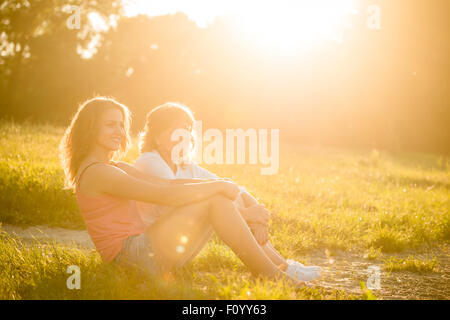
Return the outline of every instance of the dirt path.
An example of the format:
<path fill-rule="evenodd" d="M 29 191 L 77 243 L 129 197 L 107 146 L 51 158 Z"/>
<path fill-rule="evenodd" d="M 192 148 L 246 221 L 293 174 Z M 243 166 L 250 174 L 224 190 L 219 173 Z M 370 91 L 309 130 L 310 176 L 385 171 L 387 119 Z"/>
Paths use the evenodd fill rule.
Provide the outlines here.
<path fill-rule="evenodd" d="M 419 252 L 409 251 L 394 256 L 405 258 L 410 254 L 419 259 L 425 259 L 425 257 L 436 257 L 438 264 L 437 272 L 418 274 L 410 272 L 388 272 L 383 269 L 383 259 L 369 261 L 361 253 L 345 252 L 336 252 L 331 256 L 327 251 L 317 251 L 304 257 L 308 264 L 323 266 L 322 278 L 311 283 L 329 289 L 339 289 L 357 295 L 361 295 L 360 281 L 366 283 L 368 276 L 368 266 L 376 266 L 380 267 L 380 290 L 371 290 L 380 299 L 450 299 L 450 251 L 447 246 L 429 251 Z M 42 243 L 55 241 L 65 245 L 76 245 L 81 248 L 95 249 L 87 231 L 72 230 L 61 228 L 52 228 L 45 226 L 37 226 L 25 228 L 7 224 L 0 226 L 0 230 L 5 230 L 9 235 L 14 235 L 26 241 L 31 241 L 35 239 Z M 384 255 L 384 259 L 390 255 Z"/>
<path fill-rule="evenodd" d="M 390 255 L 384 255 L 379 259 L 371 261 L 363 257 L 365 254 L 349 252 L 335 252 L 331 258 L 325 251 L 312 254 L 307 257 L 308 264 L 318 265 L 323 267 L 322 278 L 316 281 L 316 284 L 326 288 L 335 289 L 340 289 L 353 294 L 357 295 L 361 294 L 360 282 L 367 282 L 369 275 L 368 267 L 373 266 L 380 267 L 380 290 L 372 290 L 378 299 L 409 299 L 429 299 L 450 300 L 450 256 L 448 247 L 421 252 L 412 251 L 395 254 L 396 257 L 405 258 L 411 255 L 418 259 L 424 259 L 432 257 L 436 257 L 438 264 L 435 272 L 429 272 L 420 274 L 406 271 L 398 272 L 389 272 L 383 269 L 384 259 L 389 258 Z"/>
<path fill-rule="evenodd" d="M 31 227 L 22 227 L 8 224 L 0 225 L 0 230 L 6 231 L 9 235 L 14 235 L 25 241 L 30 241 L 37 240 L 42 243 L 56 241 L 61 244 L 68 245 L 75 243 L 81 247 L 93 250 L 94 246 L 86 230 L 75 230 L 39 225 Z"/>

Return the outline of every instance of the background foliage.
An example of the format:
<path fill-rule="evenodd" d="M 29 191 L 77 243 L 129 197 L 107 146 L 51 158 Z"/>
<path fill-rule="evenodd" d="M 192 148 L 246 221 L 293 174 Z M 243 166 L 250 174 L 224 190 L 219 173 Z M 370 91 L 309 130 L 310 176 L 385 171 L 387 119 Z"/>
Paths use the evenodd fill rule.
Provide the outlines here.
<path fill-rule="evenodd" d="M 170 100 L 188 104 L 207 127 L 254 127 L 281 128 L 281 138 L 303 143 L 441 152 L 450 152 L 450 108 L 449 97 L 450 75 L 449 71 L 450 38 L 448 24 L 450 16 L 450 2 L 446 0 L 358 1 L 360 15 L 352 18 L 353 28 L 347 30 L 341 44 L 331 42 L 310 48 L 306 53 L 267 56 L 248 42 L 225 16 L 205 28 L 200 28 L 181 13 L 153 18 L 146 16 L 124 17 L 118 1 L 66 0 L 5 0 L 0 7 L 0 117 L 67 124 L 79 103 L 95 94 L 112 95 L 130 107 L 134 114 L 134 131 L 142 128 L 145 113 L 157 105 Z M 366 27 L 366 7 L 373 3 L 380 5 L 382 12 L 381 30 L 371 30 Z M 69 4 L 81 5 L 81 30 L 70 30 L 65 26 L 69 14 L 62 9 Z M 108 31 L 94 28 L 88 17 L 94 10 L 110 24 Z"/>

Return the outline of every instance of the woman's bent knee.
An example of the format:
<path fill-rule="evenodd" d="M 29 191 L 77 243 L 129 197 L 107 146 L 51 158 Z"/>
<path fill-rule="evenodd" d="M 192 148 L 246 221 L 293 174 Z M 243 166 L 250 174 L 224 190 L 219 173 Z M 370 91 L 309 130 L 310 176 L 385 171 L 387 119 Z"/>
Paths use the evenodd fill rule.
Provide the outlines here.
<path fill-rule="evenodd" d="M 215 212 L 216 214 L 219 213 L 229 216 L 233 215 L 233 213 L 238 212 L 235 210 L 235 206 L 233 201 L 226 197 L 221 195 L 216 195 L 210 199 L 211 211 Z"/>
<path fill-rule="evenodd" d="M 233 201 L 225 196 L 220 194 L 217 194 L 210 198 L 210 202 L 212 205 L 227 206 L 233 205 Z"/>

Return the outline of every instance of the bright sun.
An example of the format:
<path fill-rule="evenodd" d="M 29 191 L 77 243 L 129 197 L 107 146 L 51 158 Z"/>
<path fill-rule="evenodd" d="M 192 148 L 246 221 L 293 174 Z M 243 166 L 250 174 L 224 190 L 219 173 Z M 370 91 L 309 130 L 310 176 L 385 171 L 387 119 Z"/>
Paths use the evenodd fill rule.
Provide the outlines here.
<path fill-rule="evenodd" d="M 277 51 L 301 50 L 309 47 L 314 44 L 321 43 L 325 41 L 339 41 L 343 30 L 346 26 L 346 19 L 348 15 L 354 13 L 353 0 L 315 0 L 301 1 L 277 0 L 279 1 L 261 2 L 265 5 L 242 7 L 243 10 L 239 12 L 239 19 L 242 32 L 246 33 L 248 37 L 266 49 Z"/>
<path fill-rule="evenodd" d="M 346 25 L 346 19 L 348 15 L 356 13 L 353 0 L 219 0 L 169 0 L 159 1 L 137 0 L 124 0 L 126 4 L 125 9 L 126 15 L 132 16 L 138 13 L 147 14 L 152 16 L 164 14 L 172 14 L 178 11 L 184 12 L 201 27 L 205 27 L 214 20 L 216 16 L 225 15 L 233 17 L 243 37 L 267 50 L 282 51 L 297 51 L 325 41 L 340 41 L 340 37 Z"/>

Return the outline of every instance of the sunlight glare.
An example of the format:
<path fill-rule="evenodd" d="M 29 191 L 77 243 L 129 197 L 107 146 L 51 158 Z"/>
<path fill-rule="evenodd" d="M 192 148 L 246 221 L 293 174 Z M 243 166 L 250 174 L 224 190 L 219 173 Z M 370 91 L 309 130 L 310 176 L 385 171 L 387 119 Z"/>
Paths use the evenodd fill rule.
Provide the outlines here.
<path fill-rule="evenodd" d="M 279 0 L 276 2 L 264 2 L 264 6 L 260 4 L 256 5 L 253 1 L 243 3 L 240 15 L 241 30 L 246 34 L 250 41 L 252 40 L 266 49 L 278 51 L 295 50 L 301 49 L 312 45 L 335 40 L 339 41 L 341 34 L 347 26 L 347 16 L 356 12 L 354 8 L 352 0 L 307 0 L 299 1 Z"/>
<path fill-rule="evenodd" d="M 233 18 L 240 33 L 247 40 L 267 50 L 283 51 L 296 50 L 329 41 L 340 41 L 345 28 L 349 27 L 347 20 L 349 16 L 356 13 L 354 0 L 250 0 L 244 1 L 230 0 L 226 1 L 208 0 L 194 0 L 190 1 L 172 0 L 161 2 L 142 0 L 124 0 L 126 16 L 132 16 L 140 13 L 152 16 L 171 14 L 182 11 L 200 27 L 206 27 L 218 16 L 228 16 Z"/>

